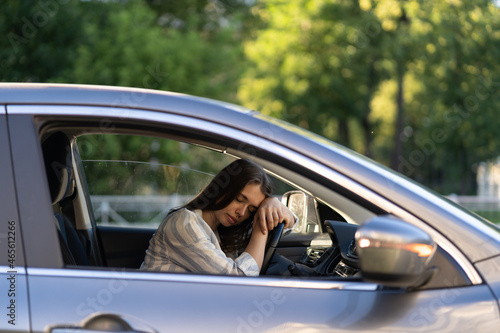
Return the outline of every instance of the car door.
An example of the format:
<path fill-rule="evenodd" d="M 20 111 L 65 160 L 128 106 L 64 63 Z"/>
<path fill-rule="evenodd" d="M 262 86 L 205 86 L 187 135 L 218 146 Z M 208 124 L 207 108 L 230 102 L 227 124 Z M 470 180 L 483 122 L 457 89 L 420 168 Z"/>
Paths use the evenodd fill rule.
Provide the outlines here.
<path fill-rule="evenodd" d="M 432 289 L 410 291 L 397 288 L 388 288 L 358 279 L 209 276 L 200 274 L 180 274 L 148 272 L 127 268 L 108 267 L 97 258 L 92 265 L 65 265 L 51 203 L 51 198 L 43 161 L 42 142 L 48 132 L 62 131 L 69 137 L 75 133 L 103 131 L 110 134 L 138 133 L 161 137 L 169 135 L 216 146 L 227 145 L 222 151 L 239 156 L 247 156 L 252 152 L 254 158 L 271 168 L 280 161 L 274 171 L 295 178 L 297 183 L 312 186 L 311 191 L 324 191 L 326 200 L 332 191 L 325 185 L 314 180 L 323 167 L 310 159 L 248 132 L 243 132 L 222 124 L 191 117 L 147 110 L 111 108 L 91 106 L 13 106 L 8 109 L 18 203 L 24 234 L 32 332 L 64 332 L 73 329 L 120 331 L 245 332 L 276 331 L 328 331 L 377 330 L 410 331 L 432 330 L 454 331 L 474 325 L 475 329 L 492 330 L 498 323 L 498 310 L 495 299 L 486 284 L 472 284 L 466 276 L 461 276 L 461 282 L 443 279 L 442 284 Z M 338 193 L 334 199 L 355 205 L 354 201 L 372 201 L 372 207 L 385 199 L 337 173 L 336 178 Z M 91 243 L 97 238 L 86 187 L 85 175 L 76 174 L 77 188 L 71 199 L 79 202 L 73 213 L 91 222 L 91 230 L 86 233 Z M 102 254 L 102 248 L 97 241 L 91 246 L 96 258 Z M 442 267 L 453 267 L 453 260 L 444 254 L 439 259 L 448 263 Z M 393 212 L 405 217 L 404 210 L 392 207 Z M 343 193 L 350 193 L 350 197 L 342 197 Z M 379 208 L 381 212 L 389 206 Z M 102 126 L 104 119 L 108 126 Z"/>

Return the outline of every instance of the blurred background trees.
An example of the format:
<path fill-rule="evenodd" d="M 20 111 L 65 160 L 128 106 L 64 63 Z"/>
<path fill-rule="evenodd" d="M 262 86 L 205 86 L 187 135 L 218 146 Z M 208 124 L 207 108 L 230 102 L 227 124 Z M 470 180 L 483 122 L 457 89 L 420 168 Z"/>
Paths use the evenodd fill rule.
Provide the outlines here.
<path fill-rule="evenodd" d="M 81 13 L 80 2 L 76 0 L 65 0 L 66 5 L 61 5 L 56 1 L 38 1 L 34 0 L 18 1 L 7 0 L 0 2 L 0 49 L 0 81 L 27 81 L 46 82 L 72 66 L 76 48 L 83 37 L 82 28 L 84 21 L 80 21 Z"/>
<path fill-rule="evenodd" d="M 296 124 L 347 146 L 413 178 L 443 193 L 476 194 L 475 173 L 480 162 L 496 158 L 500 152 L 500 116 L 500 10 L 491 0 L 440 0 L 436 1 L 406 0 L 332 0 L 298 1 L 198 0 L 173 1 L 151 0 L 22 0 L 3 0 L 0 4 L 0 70 L 0 81 L 64 82 L 130 86 L 182 92 L 241 104 Z"/>
<path fill-rule="evenodd" d="M 280 1 L 257 2 L 254 11 L 264 24 L 253 39 L 245 41 L 245 52 L 251 65 L 243 76 L 238 93 L 241 102 L 267 113 L 287 120 L 337 141 L 373 158 L 443 193 L 476 194 L 475 171 L 480 162 L 496 157 L 499 153 L 499 131 L 494 129 L 500 125 L 500 71 L 498 62 L 500 47 L 500 10 L 490 1 L 451 0 L 447 1 L 425 1 L 367 0 L 307 1 L 303 0 L 291 3 Z"/>

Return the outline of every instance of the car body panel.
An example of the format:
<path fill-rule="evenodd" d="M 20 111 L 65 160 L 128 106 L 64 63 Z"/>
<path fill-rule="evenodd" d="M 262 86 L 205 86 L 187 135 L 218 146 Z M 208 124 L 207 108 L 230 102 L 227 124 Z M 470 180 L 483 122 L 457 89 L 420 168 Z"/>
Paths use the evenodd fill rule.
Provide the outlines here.
<path fill-rule="evenodd" d="M 483 285 L 470 287 L 412 292 L 408 293 L 400 290 L 374 292 L 370 284 L 364 285 L 357 282 L 291 281 L 287 284 L 265 278 L 223 277 L 196 275 L 190 276 L 173 274 L 139 273 L 121 271 L 109 272 L 93 272 L 29 269 L 30 299 L 33 308 L 45 307 L 44 313 L 32 314 L 33 332 L 41 332 L 46 325 L 75 325 L 94 313 L 116 313 L 142 322 L 159 331 L 190 332 L 233 332 L 274 331 L 278 328 L 290 331 L 301 331 L 289 328 L 309 328 L 319 326 L 321 332 L 360 331 L 373 331 L 377 329 L 410 332 L 426 331 L 455 332 L 464 328 L 492 331 L 499 320 L 499 315 L 488 287 Z M 311 311 L 300 310 L 299 304 L 304 304 L 304 300 L 313 300 L 319 306 L 312 306 Z M 71 290 L 78 284 L 78 293 L 67 294 L 66 290 Z M 48 298 L 58 299 L 58 302 L 47 302 Z M 65 313 L 63 323 L 60 316 Z"/>
<path fill-rule="evenodd" d="M 0 296 L 0 301 L 2 304 L 2 319 L 0 322 L 0 332 L 31 332 L 31 323 L 30 321 L 32 312 L 30 310 L 28 281 L 27 283 L 26 270 L 22 267 L 17 267 L 13 270 L 8 266 L 0 266 L 0 286 L 2 293 Z"/>
<path fill-rule="evenodd" d="M 498 230 L 405 179 L 333 143 L 326 143 L 290 125 L 283 125 L 248 109 L 180 94 L 121 88 L 31 84 L 0 84 L 0 103 L 8 104 L 0 114 L 0 182 L 6 203 L 0 202 L 0 216 L 7 221 L 18 220 L 24 239 L 19 245 L 24 252 L 18 274 L 20 331 L 29 331 L 29 318 L 33 332 L 47 332 L 52 327 L 74 329 L 92 315 L 115 315 L 134 322 L 142 331 L 243 332 L 265 331 L 298 332 L 392 331 L 397 332 L 477 330 L 494 331 L 500 326 L 499 298 L 500 294 L 500 246 Z M 349 200 L 359 200 L 378 209 L 377 213 L 393 214 L 419 227 L 430 235 L 447 255 L 442 257 L 464 272 L 466 282 L 447 281 L 439 288 L 409 290 L 390 288 L 356 279 L 209 276 L 198 274 L 175 274 L 138 271 L 128 268 L 92 267 L 64 267 L 48 188 L 40 142 L 42 134 L 53 126 L 82 132 L 87 128 L 97 131 L 102 124 L 102 131 L 159 135 L 172 130 L 172 136 L 190 136 L 193 142 L 209 143 L 225 151 L 251 156 L 266 167 L 273 165 L 318 183 L 317 188 L 328 194 L 337 190 Z M 9 327 L 0 322 L 0 329 Z M 114 260 L 120 265 L 119 255 Z"/>
<path fill-rule="evenodd" d="M 49 253 L 60 253 L 59 241 L 56 233 L 54 213 L 51 209 L 51 203 L 40 144 L 33 117 L 28 115 L 9 115 L 9 129 L 12 152 L 12 162 L 14 170 L 14 177 L 17 189 L 17 199 L 21 222 L 24 228 L 31 231 L 23 236 L 26 264 L 31 267 L 61 267 L 62 263 L 61 256 L 47 256 L 45 250 Z"/>
<path fill-rule="evenodd" d="M 4 107 L 0 105 L 0 212 L 2 229 L 0 232 L 1 237 L 0 244 L 0 252 L 7 255 L 8 251 L 8 243 L 9 220 L 15 229 L 16 238 L 15 266 L 24 267 L 25 262 L 23 253 L 21 229 L 15 227 L 19 223 L 19 219 L 16 201 L 16 192 L 13 174 L 11 158 L 10 141 L 8 136 L 7 119 L 4 111 Z"/>
<path fill-rule="evenodd" d="M 2 305 L 2 319 L 0 322 L 0 332 L 9 332 L 18 331 L 27 332 L 30 328 L 30 321 L 28 305 L 28 298 L 22 235 L 21 225 L 18 213 L 16 201 L 16 192 L 13 174 L 12 167 L 7 124 L 7 120 L 4 106 L 0 106 L 0 224 L 1 228 L 0 233 L 0 249 L 3 259 L 0 264 L 0 302 Z"/>
<path fill-rule="evenodd" d="M 475 264 L 479 272 L 483 277 L 499 302 L 499 312 L 500 310 L 500 273 L 499 275 L 500 269 L 500 256 L 496 256 L 498 257 L 491 258 Z"/>

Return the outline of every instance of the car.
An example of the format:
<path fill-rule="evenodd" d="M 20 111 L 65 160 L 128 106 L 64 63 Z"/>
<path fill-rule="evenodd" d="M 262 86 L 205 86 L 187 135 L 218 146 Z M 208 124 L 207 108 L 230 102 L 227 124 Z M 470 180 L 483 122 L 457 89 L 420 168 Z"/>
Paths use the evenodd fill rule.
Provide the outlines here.
<path fill-rule="evenodd" d="M 2 273 L 0 288 L 4 315 L 0 325 L 0 331 L 39 332 L 342 332 L 352 331 L 421 332 L 497 331 L 500 326 L 500 235 L 498 227 L 405 177 L 357 153 L 296 126 L 240 106 L 183 94 L 134 88 L 62 84 L 0 83 L 0 198 Z M 258 277 L 158 272 L 139 270 L 151 237 L 170 208 L 181 205 L 203 188 L 218 168 L 239 157 L 257 161 L 275 181 L 275 195 L 295 213 L 299 221 L 292 231 L 271 232 L 266 252 L 268 265 Z"/>

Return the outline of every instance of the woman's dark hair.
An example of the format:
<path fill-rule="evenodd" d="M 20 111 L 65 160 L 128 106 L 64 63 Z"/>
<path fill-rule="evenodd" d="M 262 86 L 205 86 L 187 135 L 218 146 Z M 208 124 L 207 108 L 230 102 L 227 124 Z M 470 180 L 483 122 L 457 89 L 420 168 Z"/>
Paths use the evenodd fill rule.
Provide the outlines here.
<path fill-rule="evenodd" d="M 231 163 L 221 170 L 212 180 L 205 189 L 183 207 L 192 210 L 199 209 L 213 211 L 222 209 L 229 205 L 241 192 L 247 184 L 259 184 L 263 194 L 267 197 L 272 196 L 272 182 L 261 166 L 248 159 L 239 159 Z M 253 214 L 249 219 L 235 226 L 229 227 L 219 227 L 218 230 L 221 241 L 221 247 L 226 252 L 236 251 L 241 252 L 247 245 L 251 234 Z"/>

